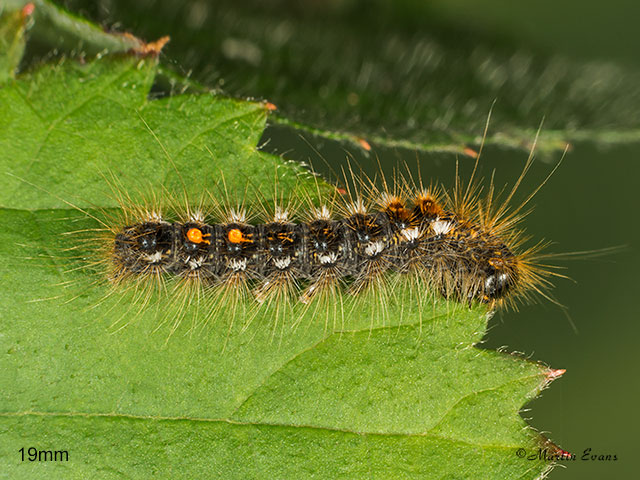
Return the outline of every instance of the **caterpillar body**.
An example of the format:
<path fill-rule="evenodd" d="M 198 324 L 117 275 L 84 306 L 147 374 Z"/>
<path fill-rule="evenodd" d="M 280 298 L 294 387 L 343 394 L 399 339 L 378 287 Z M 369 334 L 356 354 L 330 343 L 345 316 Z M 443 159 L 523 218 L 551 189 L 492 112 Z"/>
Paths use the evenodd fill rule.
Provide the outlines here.
<path fill-rule="evenodd" d="M 118 283 L 132 277 L 173 277 L 195 281 L 203 288 L 222 286 L 248 286 L 255 302 L 261 303 L 284 292 L 297 292 L 296 297 L 301 303 L 309 303 L 320 291 L 333 291 L 339 284 L 355 295 L 389 273 L 423 278 L 430 290 L 466 303 L 477 301 L 494 306 L 522 295 L 544 282 L 540 269 L 532 268 L 532 250 L 519 252 L 519 234 L 512 229 L 513 215 L 504 216 L 504 210 L 489 215 L 490 205 L 468 196 L 458 202 L 431 189 L 418 189 L 404 196 L 376 191 L 376 198 L 364 198 L 358 195 L 336 202 L 311 206 L 305 214 L 296 216 L 291 207 L 275 206 L 274 213 L 259 223 L 251 222 L 244 208 L 217 207 L 220 214 L 217 222 L 201 211 L 192 209 L 179 221 L 173 221 L 147 208 L 136 208 L 137 213 L 113 229 L 109 258 L 111 265 L 111 279 Z M 343 213 L 335 216 L 330 212 L 335 209 Z"/>

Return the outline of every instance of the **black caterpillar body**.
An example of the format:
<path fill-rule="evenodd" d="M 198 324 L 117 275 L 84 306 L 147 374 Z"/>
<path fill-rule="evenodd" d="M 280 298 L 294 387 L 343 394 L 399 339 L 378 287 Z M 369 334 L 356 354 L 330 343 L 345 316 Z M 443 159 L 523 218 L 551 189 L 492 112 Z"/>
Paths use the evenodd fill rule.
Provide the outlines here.
<path fill-rule="evenodd" d="M 328 280 L 351 285 L 351 289 L 356 292 L 374 277 L 390 271 L 405 273 L 414 272 L 425 277 L 435 289 L 447 297 L 454 296 L 463 301 L 493 302 L 507 295 L 518 283 L 518 257 L 501 238 L 476 223 L 445 209 L 436 198 L 428 194 L 419 194 L 410 206 L 395 196 L 384 202 L 378 211 L 366 211 L 361 202 L 353 204 L 343 219 L 330 219 L 327 209 L 321 210 L 309 222 L 297 223 L 290 222 L 286 213 L 277 215 L 270 222 L 254 225 L 245 222 L 243 216 L 232 218 L 227 223 L 209 223 L 200 218 L 185 222 L 169 222 L 157 217 L 126 226 L 116 235 L 113 254 L 117 275 L 123 276 L 153 273 L 198 278 L 205 285 L 218 285 L 239 277 L 256 285 L 258 291 L 269 291 L 269 284 L 285 281 L 307 286 L 300 300 L 307 302 Z"/>

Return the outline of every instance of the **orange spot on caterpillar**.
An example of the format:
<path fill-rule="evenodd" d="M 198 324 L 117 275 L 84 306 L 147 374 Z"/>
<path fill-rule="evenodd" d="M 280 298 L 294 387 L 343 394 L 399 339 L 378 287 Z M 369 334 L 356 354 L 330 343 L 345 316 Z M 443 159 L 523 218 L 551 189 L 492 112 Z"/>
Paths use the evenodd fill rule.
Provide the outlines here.
<path fill-rule="evenodd" d="M 277 110 L 277 106 L 274 104 L 270 102 L 266 102 L 264 105 L 267 110 L 270 111 L 275 111 Z"/>
<path fill-rule="evenodd" d="M 232 243 L 238 244 L 248 240 L 245 238 L 241 230 L 237 229 L 230 229 L 227 235 L 228 240 Z"/>
<path fill-rule="evenodd" d="M 203 234 L 201 230 L 197 228 L 192 228 L 188 230 L 186 235 L 188 240 L 193 243 L 198 244 L 203 243 L 210 244 L 210 241 L 205 239 L 205 237 L 210 237 L 212 234 Z"/>
<path fill-rule="evenodd" d="M 347 193 L 346 189 L 341 187 L 336 187 L 336 191 L 341 195 L 346 195 Z"/>

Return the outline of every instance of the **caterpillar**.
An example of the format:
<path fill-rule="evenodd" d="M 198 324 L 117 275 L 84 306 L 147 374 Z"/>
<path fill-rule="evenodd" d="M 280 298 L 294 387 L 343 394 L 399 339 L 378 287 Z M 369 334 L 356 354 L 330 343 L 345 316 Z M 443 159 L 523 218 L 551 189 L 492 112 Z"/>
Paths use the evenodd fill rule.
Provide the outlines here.
<path fill-rule="evenodd" d="M 77 245 L 70 250 L 81 251 L 79 269 L 88 269 L 98 273 L 94 284 L 111 286 L 106 297 L 114 296 L 128 302 L 117 292 L 134 291 L 131 306 L 143 311 L 160 293 L 177 311 L 158 305 L 162 315 L 173 322 L 172 333 L 181 322 L 187 305 L 196 305 L 203 324 L 218 318 L 220 311 L 232 323 L 239 317 L 248 325 L 261 309 L 274 308 L 275 324 L 295 326 L 311 309 L 313 318 L 324 312 L 324 326 L 344 324 L 346 300 L 356 309 L 371 303 L 371 324 L 384 324 L 387 302 L 396 298 L 399 290 L 409 291 L 418 311 L 440 297 L 463 305 L 484 304 L 490 312 L 503 306 L 514 307 L 538 294 L 547 297 L 555 267 L 543 264 L 545 243 L 524 247 L 528 239 L 518 227 L 526 206 L 561 163 L 515 208 L 510 204 L 533 162 L 533 148 L 518 179 L 504 199 L 496 192 L 492 181 L 485 195 L 475 178 L 482 146 L 468 182 L 464 186 L 456 165 L 456 183 L 450 191 L 438 184 L 425 187 L 420 176 L 416 182 L 410 171 L 376 182 L 349 169 L 343 176 L 344 188 L 331 187 L 316 175 L 314 195 L 305 187 L 300 194 L 281 194 L 276 187 L 272 195 L 248 206 L 246 199 L 231 200 L 223 181 L 217 192 L 213 188 L 194 201 L 186 192 L 194 192 L 193 179 L 184 180 L 176 168 L 184 191 L 179 201 L 173 192 L 156 192 L 139 200 L 113 178 L 107 180 L 119 209 L 94 213 L 58 198 L 99 225 L 69 233 Z M 128 324 L 137 314 L 124 313 Z"/>
<path fill-rule="evenodd" d="M 276 317 L 283 317 L 282 322 L 296 324 L 295 303 L 303 313 L 315 302 L 315 311 L 325 310 L 325 325 L 344 315 L 341 292 L 352 298 L 369 294 L 380 304 L 379 316 L 384 317 L 385 303 L 397 288 L 405 288 L 408 281 L 419 303 L 433 295 L 467 304 L 482 303 L 492 310 L 504 305 L 512 305 L 536 292 L 544 294 L 551 271 L 539 262 L 541 244 L 523 250 L 524 236 L 515 226 L 522 216 L 521 211 L 537 189 L 517 208 L 510 210 L 508 204 L 532 161 L 530 157 L 521 176 L 504 202 L 497 203 L 492 185 L 484 198 L 470 180 L 465 189 L 459 180 L 450 195 L 441 187 L 426 187 L 407 176 L 396 176 L 392 182 L 383 181 L 381 186 L 352 173 L 346 188 L 327 196 L 318 187 L 316 197 L 284 198 L 275 191 L 272 199 L 260 201 L 256 217 L 243 201 L 230 202 L 226 191 L 210 195 L 195 206 L 189 201 L 169 201 L 172 207 L 164 209 L 156 199 L 137 204 L 126 194 L 116 192 L 121 208 L 119 217 L 103 221 L 99 240 L 92 236 L 89 243 L 102 245 L 102 256 L 98 263 L 105 266 L 106 276 L 114 287 L 133 282 L 136 290 L 141 288 L 142 305 L 147 305 L 150 290 L 166 291 L 166 282 L 177 281 L 171 293 L 179 298 L 177 304 L 204 302 L 206 322 L 223 310 L 229 319 L 240 317 L 249 323 L 262 306 L 276 306 Z M 174 320 L 174 329 L 182 317 L 179 312 Z"/>
<path fill-rule="evenodd" d="M 212 223 L 200 212 L 194 212 L 183 221 L 168 221 L 155 211 L 117 230 L 113 244 L 114 280 L 136 275 L 174 275 L 180 277 L 197 277 L 205 286 L 250 281 L 256 284 L 256 298 L 260 300 L 272 290 L 271 285 L 306 282 L 307 286 L 300 295 L 300 301 L 307 302 L 327 283 L 351 281 L 351 290 L 356 291 L 373 278 L 388 271 L 403 273 L 415 268 L 429 278 L 442 294 L 463 300 L 496 301 L 505 297 L 519 284 L 523 260 L 503 238 L 482 224 L 473 221 L 448 208 L 429 190 L 420 190 L 408 201 L 401 197 L 385 194 L 378 201 L 378 209 L 366 207 L 373 199 L 356 198 L 345 205 L 347 215 L 335 218 L 326 204 L 312 210 L 306 222 L 294 223 L 288 210 L 276 206 L 275 215 L 261 223 L 250 224 L 245 210 L 228 210 L 220 223 Z"/>

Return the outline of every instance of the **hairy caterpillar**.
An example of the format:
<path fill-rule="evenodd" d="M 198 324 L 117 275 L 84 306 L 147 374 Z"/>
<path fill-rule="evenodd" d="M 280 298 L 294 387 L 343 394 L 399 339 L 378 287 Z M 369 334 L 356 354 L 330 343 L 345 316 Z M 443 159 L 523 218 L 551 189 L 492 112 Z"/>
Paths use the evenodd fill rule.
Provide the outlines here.
<path fill-rule="evenodd" d="M 428 188 L 401 175 L 381 187 L 352 173 L 346 190 L 338 194 L 309 196 L 283 198 L 276 192 L 272 199 L 260 201 L 260 215 L 252 216 L 244 201 L 232 202 L 225 191 L 210 195 L 195 206 L 192 201 L 158 201 L 134 202 L 128 194 L 115 189 L 121 208 L 118 215 L 101 221 L 98 239 L 92 231 L 88 244 L 100 246 L 102 272 L 114 287 L 133 284 L 144 307 L 154 291 L 169 292 L 179 306 L 195 303 L 203 307 L 204 324 L 221 312 L 232 321 L 239 316 L 248 323 L 262 307 L 275 307 L 276 323 L 295 325 L 313 304 L 314 316 L 324 316 L 325 325 L 344 317 L 343 292 L 353 299 L 367 294 L 380 305 L 373 322 L 384 322 L 385 303 L 397 289 L 410 286 L 418 303 L 438 295 L 464 304 L 483 303 L 492 309 L 545 290 L 551 271 L 539 263 L 539 246 L 522 250 L 522 234 L 514 227 L 521 217 L 521 210 L 535 192 L 518 207 L 509 211 L 508 203 L 533 160 L 530 156 L 522 175 L 504 202 L 496 203 L 492 186 L 483 198 L 471 182 L 464 188 L 459 180 L 450 195 L 442 187 Z M 177 327 L 183 314 L 174 312 L 172 321 Z"/>
<path fill-rule="evenodd" d="M 456 184 L 449 193 L 443 186 L 426 186 L 409 172 L 376 182 L 351 171 L 343 176 L 345 189 L 330 188 L 316 176 L 315 191 L 288 189 L 286 195 L 276 189 L 267 199 L 259 190 L 253 191 L 262 201 L 232 200 L 226 188 L 205 192 L 196 202 L 193 198 L 195 179 L 184 180 L 164 147 L 165 155 L 180 179 L 184 191 L 179 200 L 166 190 L 142 195 L 142 201 L 114 179 L 109 182 L 119 209 L 93 213 L 60 199 L 99 223 L 98 227 L 70 233 L 75 242 L 84 237 L 85 244 L 72 249 L 81 252 L 81 269 L 97 270 L 96 284 L 110 284 L 109 297 L 114 296 L 126 304 L 130 301 L 115 292 L 134 291 L 131 307 L 138 306 L 140 312 L 153 302 L 176 329 L 191 304 L 197 306 L 201 324 L 223 316 L 233 323 L 237 317 L 248 325 L 260 310 L 273 309 L 275 324 L 296 326 L 304 315 L 324 317 L 325 326 L 344 324 L 346 302 L 358 310 L 366 303 L 378 305 L 371 312 L 371 325 L 384 324 L 388 302 L 397 299 L 399 290 L 411 291 L 410 302 L 426 309 L 437 298 L 450 299 L 464 305 L 483 303 L 491 310 L 529 298 L 534 293 L 546 294 L 550 275 L 558 275 L 542 263 L 541 244 L 523 249 L 525 238 L 517 226 L 524 214 L 523 209 L 546 181 L 545 179 L 518 207 L 510 207 L 516 191 L 533 162 L 533 150 L 512 189 L 503 199 L 496 193 L 492 182 L 484 196 L 474 179 L 480 157 L 477 153 L 474 168 L 466 186 L 456 171 Z M 169 299 L 170 309 L 155 302 L 157 294 Z M 128 323 L 138 315 L 133 311 L 123 315 Z"/>
<path fill-rule="evenodd" d="M 255 285 L 255 296 L 259 302 L 280 286 L 287 289 L 294 283 L 305 282 L 308 286 L 301 292 L 300 301 L 307 302 L 329 283 L 351 281 L 350 289 L 356 292 L 375 277 L 390 270 L 402 273 L 415 269 L 446 297 L 453 295 L 460 300 L 498 301 L 520 286 L 524 258 L 508 246 L 509 242 L 481 223 L 475 222 L 443 204 L 430 190 L 420 190 L 408 201 L 399 196 L 384 194 L 377 201 L 378 209 L 367 208 L 376 200 L 357 197 L 344 204 L 347 215 L 336 218 L 325 204 L 308 212 L 308 221 L 295 224 L 289 211 L 277 205 L 274 216 L 251 225 L 244 210 L 228 209 L 218 224 L 199 211 L 191 212 L 184 221 L 168 221 L 158 212 L 146 212 L 135 223 L 116 229 L 113 247 L 114 280 L 137 275 L 175 275 L 179 277 L 197 277 L 204 285 L 215 286 L 220 284 L 252 281 Z"/>

